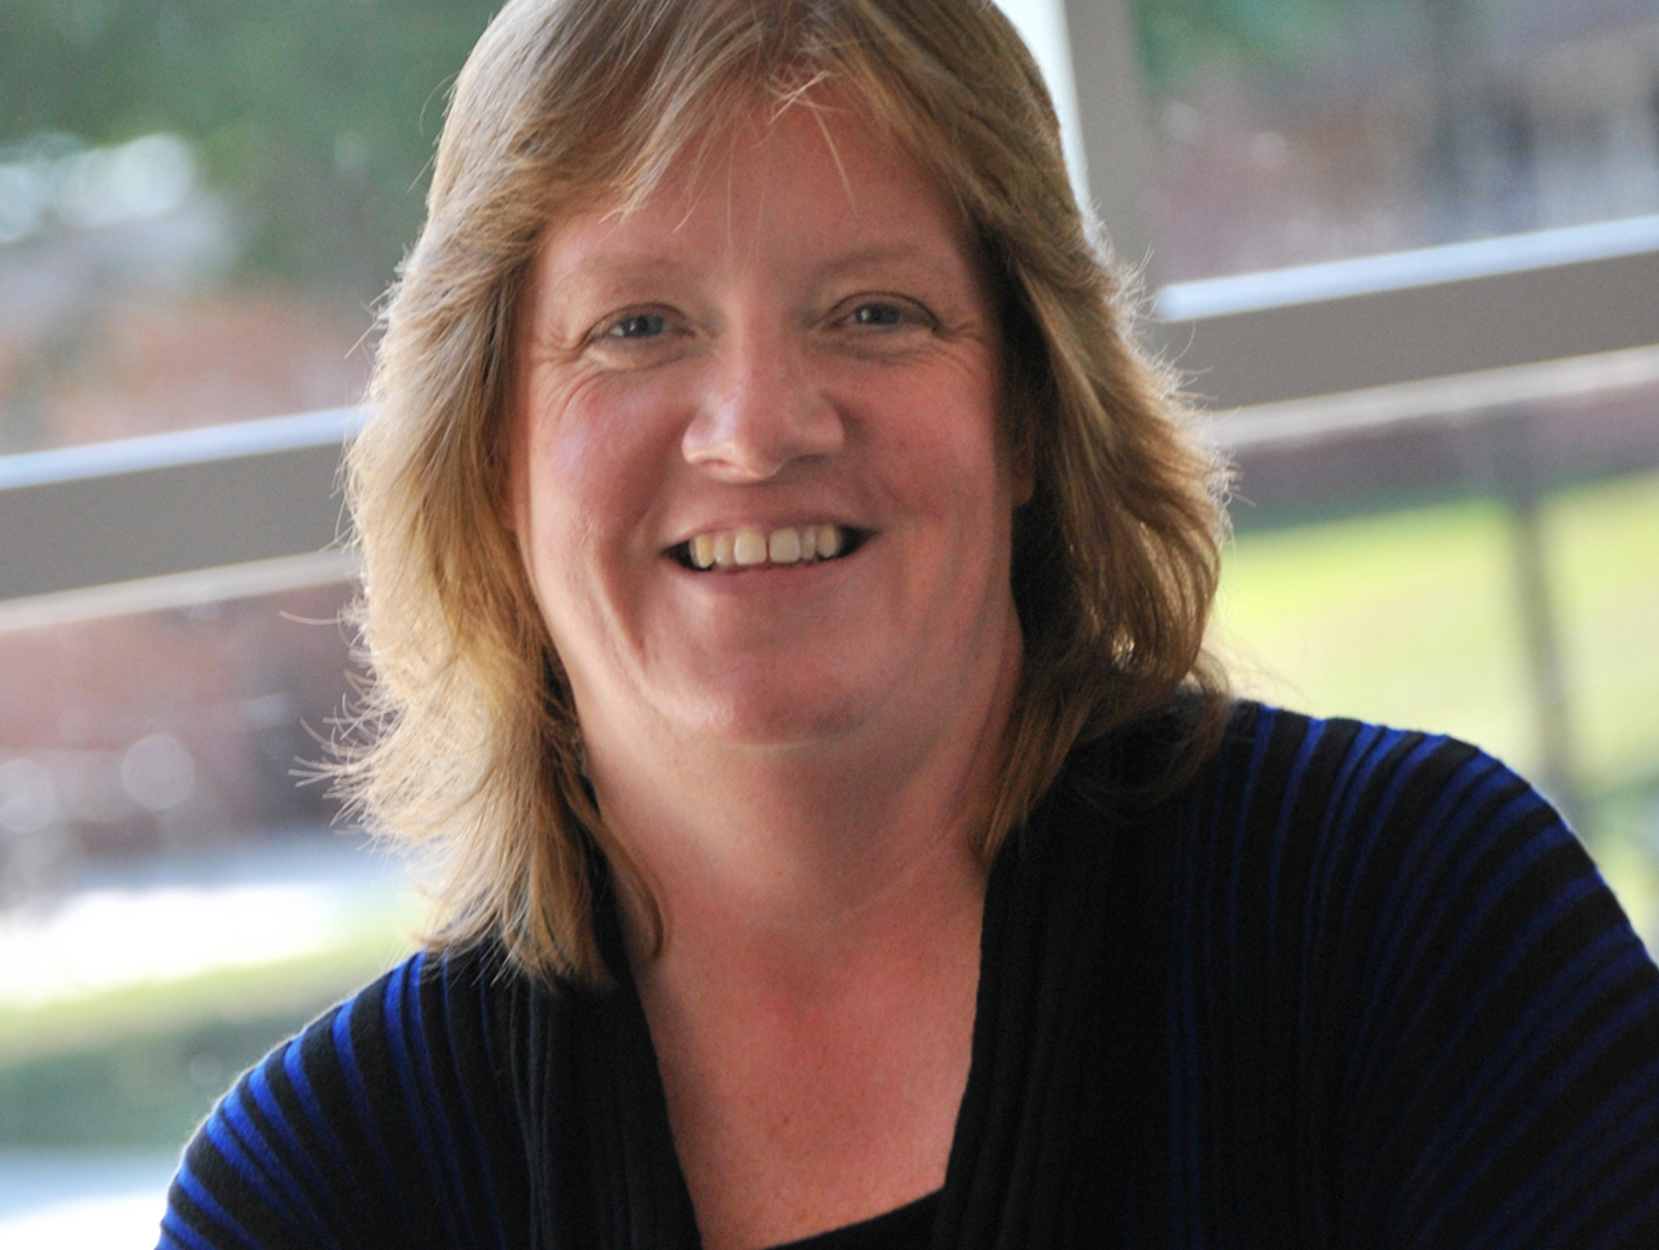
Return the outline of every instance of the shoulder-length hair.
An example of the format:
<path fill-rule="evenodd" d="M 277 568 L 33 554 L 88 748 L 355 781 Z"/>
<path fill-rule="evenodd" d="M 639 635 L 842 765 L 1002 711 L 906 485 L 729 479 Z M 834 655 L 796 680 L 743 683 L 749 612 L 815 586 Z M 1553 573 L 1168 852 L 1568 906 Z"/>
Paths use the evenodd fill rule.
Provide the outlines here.
<path fill-rule="evenodd" d="M 340 789 L 373 827 L 427 851 L 436 944 L 497 938 L 520 967 L 597 985 L 607 978 L 593 935 L 590 854 L 607 841 L 589 784 L 570 690 L 502 515 L 517 322 L 533 258 L 551 222 L 595 201 L 638 205 L 677 159 L 697 159 L 727 121 L 825 99 L 853 102 L 952 195 L 990 261 L 1000 296 L 1012 441 L 1032 467 L 1035 491 L 1016 518 L 1012 579 L 1025 645 L 1021 680 L 988 813 L 975 837 L 987 862 L 1057 775 L 1069 749 L 1163 706 L 1185 685 L 1219 709 L 1222 679 L 1202 648 L 1224 529 L 1219 462 L 1194 439 L 1172 380 L 1130 341 L 1130 301 L 1068 184 L 1055 113 L 1032 57 L 989 0 L 511 0 L 484 34 L 459 77 L 437 152 L 425 226 L 389 299 L 370 397 L 374 414 L 348 453 L 347 486 L 365 580 L 356 616 L 372 674 L 335 769 Z"/>

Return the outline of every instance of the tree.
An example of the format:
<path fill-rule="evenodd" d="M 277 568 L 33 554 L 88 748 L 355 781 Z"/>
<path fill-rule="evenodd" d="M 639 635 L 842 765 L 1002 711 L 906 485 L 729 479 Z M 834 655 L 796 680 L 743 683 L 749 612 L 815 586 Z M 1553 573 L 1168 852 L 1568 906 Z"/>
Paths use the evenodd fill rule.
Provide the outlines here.
<path fill-rule="evenodd" d="M 89 143 L 114 143 L 155 131 L 174 131 L 195 143 L 210 185 L 233 203 L 243 229 L 242 271 L 282 276 L 368 300 L 383 287 L 422 219 L 422 189 L 450 83 L 497 5 L 489 0 L 282 0 L 253 4 L 205 0 L 34 0 L 0 6 L 0 144 L 18 144 L 52 133 L 67 133 Z"/>

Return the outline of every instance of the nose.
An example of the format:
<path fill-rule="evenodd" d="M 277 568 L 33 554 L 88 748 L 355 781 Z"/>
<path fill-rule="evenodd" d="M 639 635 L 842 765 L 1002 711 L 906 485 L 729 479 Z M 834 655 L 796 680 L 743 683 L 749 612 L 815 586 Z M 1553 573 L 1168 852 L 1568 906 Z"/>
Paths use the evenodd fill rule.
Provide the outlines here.
<path fill-rule="evenodd" d="M 730 335 L 717 352 L 695 413 L 681 437 L 684 459 L 732 483 L 771 480 L 796 461 L 837 454 L 846 438 L 841 414 L 815 383 L 802 342 L 791 333 L 748 333 Z"/>

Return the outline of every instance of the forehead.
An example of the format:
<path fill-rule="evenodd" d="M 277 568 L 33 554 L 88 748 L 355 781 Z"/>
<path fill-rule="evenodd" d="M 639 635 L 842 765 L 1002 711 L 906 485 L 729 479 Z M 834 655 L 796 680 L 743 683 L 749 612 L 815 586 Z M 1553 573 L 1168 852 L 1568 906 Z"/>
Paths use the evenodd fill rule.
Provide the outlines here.
<path fill-rule="evenodd" d="M 649 190 L 627 203 L 622 196 L 593 200 L 552 224 L 543 240 L 540 259 L 543 271 L 582 269 L 623 255 L 729 263 L 813 264 L 834 256 L 913 254 L 936 263 L 978 266 L 971 228 L 955 203 L 921 164 L 858 110 L 798 102 L 773 119 L 754 112 L 710 128 L 683 149 Z"/>

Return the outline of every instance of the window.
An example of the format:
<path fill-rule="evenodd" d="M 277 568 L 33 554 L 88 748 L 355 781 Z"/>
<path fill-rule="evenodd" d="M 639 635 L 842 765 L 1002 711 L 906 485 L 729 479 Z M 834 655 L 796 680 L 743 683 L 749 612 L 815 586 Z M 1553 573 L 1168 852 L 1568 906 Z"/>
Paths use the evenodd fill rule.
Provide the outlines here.
<path fill-rule="evenodd" d="M 148 1226 L 182 1134 L 240 1064 L 395 955 L 410 915 L 389 865 L 332 832 L 324 789 L 292 784 L 347 697 L 348 637 L 334 621 L 349 591 L 333 469 L 367 373 L 373 305 L 418 222 L 423 174 L 451 76 L 495 4 L 337 0 L 286 6 L 184 6 L 165 0 L 55 0 L 0 12 L 0 1231 L 70 1245 L 74 1220 L 94 1245 Z M 1053 85 L 1077 184 L 1089 188 L 1121 257 L 1142 270 L 1154 336 L 1216 412 L 1211 429 L 1239 462 L 1235 523 L 1216 635 L 1243 687 L 1303 708 L 1451 729 L 1512 760 L 1568 807 L 1650 943 L 1659 931 L 1659 387 L 1659 6 L 1648 0 L 1004 0 Z"/>

